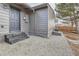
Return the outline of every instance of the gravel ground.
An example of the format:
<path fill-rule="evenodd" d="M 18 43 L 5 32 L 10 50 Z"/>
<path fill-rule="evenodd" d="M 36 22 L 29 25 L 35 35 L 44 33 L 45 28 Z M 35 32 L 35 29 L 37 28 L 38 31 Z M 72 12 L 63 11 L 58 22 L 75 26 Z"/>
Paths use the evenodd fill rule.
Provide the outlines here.
<path fill-rule="evenodd" d="M 72 56 L 73 55 L 72 51 L 69 46 L 67 41 L 66 41 L 64 37 L 58 36 L 53 36 L 48 39 L 36 36 L 29 36 L 31 37 L 27 39 L 16 43 L 11 45 L 7 43 L 4 42 L 0 43 L 0 55 L 2 55 L 7 56 L 5 55 L 10 56 Z"/>

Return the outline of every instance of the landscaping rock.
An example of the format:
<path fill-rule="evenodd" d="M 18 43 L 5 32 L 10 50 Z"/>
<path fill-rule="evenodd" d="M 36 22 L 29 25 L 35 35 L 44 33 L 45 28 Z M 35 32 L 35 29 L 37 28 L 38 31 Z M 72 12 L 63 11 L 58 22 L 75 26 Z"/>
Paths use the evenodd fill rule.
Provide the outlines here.
<path fill-rule="evenodd" d="M 57 31 L 53 31 L 52 34 L 53 35 L 61 36 L 61 33 Z"/>

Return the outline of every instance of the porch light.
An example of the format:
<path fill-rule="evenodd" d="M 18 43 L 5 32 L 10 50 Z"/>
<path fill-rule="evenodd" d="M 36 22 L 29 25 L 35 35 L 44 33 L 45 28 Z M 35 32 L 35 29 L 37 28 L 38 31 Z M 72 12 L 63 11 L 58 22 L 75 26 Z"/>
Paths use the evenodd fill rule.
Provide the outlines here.
<path fill-rule="evenodd" d="M 23 20 L 26 21 L 26 17 L 24 17 Z"/>
<path fill-rule="evenodd" d="M 23 18 L 25 22 L 26 18 L 26 17 Z"/>
<path fill-rule="evenodd" d="M 28 21 L 25 16 L 23 19 L 25 23 L 28 23 Z"/>

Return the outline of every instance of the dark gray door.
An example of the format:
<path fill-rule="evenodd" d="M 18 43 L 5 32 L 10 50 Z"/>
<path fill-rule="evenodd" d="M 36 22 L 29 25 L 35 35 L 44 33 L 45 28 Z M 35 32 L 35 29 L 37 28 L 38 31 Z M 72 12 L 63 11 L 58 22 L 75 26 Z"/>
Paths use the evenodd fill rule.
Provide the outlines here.
<path fill-rule="evenodd" d="M 20 11 L 18 9 L 12 8 L 11 7 L 10 14 L 10 32 L 19 32 L 20 30 Z"/>
<path fill-rule="evenodd" d="M 48 32 L 48 9 L 46 7 L 45 9 L 41 9 L 36 11 L 35 18 L 35 31 L 36 35 L 40 35 L 41 36 L 46 37 Z"/>

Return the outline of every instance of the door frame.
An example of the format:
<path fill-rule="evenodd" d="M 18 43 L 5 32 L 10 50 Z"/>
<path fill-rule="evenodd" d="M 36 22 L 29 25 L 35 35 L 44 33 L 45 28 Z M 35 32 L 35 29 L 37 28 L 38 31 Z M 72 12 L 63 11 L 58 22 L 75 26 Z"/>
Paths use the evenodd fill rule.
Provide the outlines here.
<path fill-rule="evenodd" d="M 9 17 L 9 33 L 11 33 L 10 27 L 10 23 L 11 17 L 10 16 L 11 8 L 12 8 L 19 11 L 19 30 L 21 33 L 21 19 L 20 14 L 21 16 L 20 11 L 20 9 L 11 5 L 10 6 Z"/>

